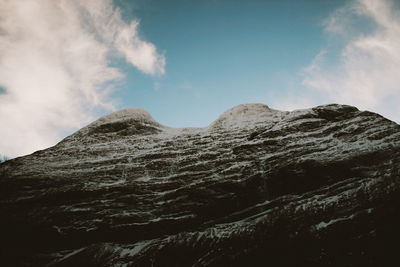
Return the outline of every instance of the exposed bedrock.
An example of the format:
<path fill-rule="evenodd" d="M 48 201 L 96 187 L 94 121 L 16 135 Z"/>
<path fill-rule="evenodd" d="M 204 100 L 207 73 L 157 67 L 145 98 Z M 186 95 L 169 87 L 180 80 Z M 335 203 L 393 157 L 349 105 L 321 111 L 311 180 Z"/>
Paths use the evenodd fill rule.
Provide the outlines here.
<path fill-rule="evenodd" d="M 110 114 L 83 128 L 53 147 L 0 164 L 0 266 L 292 266 L 397 266 L 400 235 L 400 126 L 374 113 L 343 105 L 328 105 L 290 112 L 274 110 L 262 104 L 239 105 L 224 113 L 208 127 L 175 129 L 160 125 L 143 109 L 127 109 Z"/>

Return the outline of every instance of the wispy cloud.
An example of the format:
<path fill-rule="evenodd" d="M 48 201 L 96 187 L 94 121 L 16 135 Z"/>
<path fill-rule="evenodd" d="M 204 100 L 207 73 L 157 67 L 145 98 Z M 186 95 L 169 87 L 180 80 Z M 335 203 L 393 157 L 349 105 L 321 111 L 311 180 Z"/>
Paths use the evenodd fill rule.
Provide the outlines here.
<path fill-rule="evenodd" d="M 112 82 L 122 77 L 121 72 L 112 65 L 113 58 L 122 58 L 142 72 L 153 75 L 164 73 L 165 57 L 159 53 L 154 45 L 141 39 L 138 30 L 139 23 L 136 19 L 128 23 L 122 19 L 119 9 L 113 6 L 112 0 L 26 0 L 22 1 L 8 0 L 0 0 L 0 89 L 0 126 L 0 153 L 10 156 L 22 155 L 56 144 L 66 131 L 79 127 L 93 119 L 92 112 L 94 108 L 112 108 L 112 102 L 107 96 L 112 87 Z"/>
<path fill-rule="evenodd" d="M 307 98 L 312 94 L 319 93 L 326 102 L 336 102 L 354 105 L 362 109 L 372 110 L 398 122 L 400 121 L 400 73 L 400 11 L 393 1 L 387 0 L 356 0 L 336 11 L 325 21 L 325 31 L 329 36 L 331 40 L 339 40 L 343 45 L 340 50 L 325 48 L 318 54 L 310 65 L 304 69 L 304 76 L 303 85 L 314 90 L 305 91 L 303 97 Z"/>

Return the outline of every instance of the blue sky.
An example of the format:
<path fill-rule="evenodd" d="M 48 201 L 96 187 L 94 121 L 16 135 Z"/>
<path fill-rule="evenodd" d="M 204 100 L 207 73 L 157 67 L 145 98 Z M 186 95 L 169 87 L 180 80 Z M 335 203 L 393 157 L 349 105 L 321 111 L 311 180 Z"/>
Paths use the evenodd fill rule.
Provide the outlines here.
<path fill-rule="evenodd" d="M 275 109 L 290 110 L 331 103 L 347 104 L 378 113 L 396 122 L 400 121 L 400 0 L 265 0 L 261 1 L 213 0 L 103 0 L 83 1 L 61 0 L 29 0 L 23 1 L 3 1 L 0 13 L 0 125 L 6 125 L 0 132 L 0 154 L 12 157 L 28 154 L 53 145 L 80 128 L 113 111 L 129 107 L 141 107 L 150 112 L 157 121 L 170 127 L 199 127 L 208 125 L 227 109 L 242 103 L 264 103 Z"/>
<path fill-rule="evenodd" d="M 165 74 L 157 77 L 145 75 L 126 64 L 122 66 L 126 77 L 115 95 L 120 101 L 119 107 L 142 107 L 149 111 L 156 120 L 169 126 L 177 127 L 190 126 L 206 126 L 228 108 L 241 103 L 260 102 L 279 108 L 279 103 L 270 97 L 280 98 L 296 89 L 301 89 L 300 73 L 313 59 L 324 45 L 325 39 L 322 23 L 334 10 L 343 5 L 343 1 L 231 1 L 225 0 L 185 1 L 181 0 L 163 1 L 116 1 L 126 19 L 138 18 L 140 22 L 140 32 L 143 37 L 156 45 L 166 58 Z"/>

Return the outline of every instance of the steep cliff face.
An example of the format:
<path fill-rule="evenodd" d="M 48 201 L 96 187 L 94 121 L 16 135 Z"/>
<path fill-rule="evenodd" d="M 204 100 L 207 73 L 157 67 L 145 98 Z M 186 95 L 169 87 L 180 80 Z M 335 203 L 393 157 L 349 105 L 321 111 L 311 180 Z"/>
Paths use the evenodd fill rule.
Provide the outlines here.
<path fill-rule="evenodd" d="M 166 127 L 154 121 L 146 111 L 139 109 L 127 109 L 106 116 L 68 137 L 54 147 L 0 164 L 0 207 L 1 265 L 110 266 L 376 266 L 394 266 L 390 263 L 396 259 L 400 233 L 400 126 L 376 114 L 341 105 L 328 105 L 290 112 L 274 110 L 262 104 L 239 105 L 226 112 L 208 127 L 176 129 Z"/>

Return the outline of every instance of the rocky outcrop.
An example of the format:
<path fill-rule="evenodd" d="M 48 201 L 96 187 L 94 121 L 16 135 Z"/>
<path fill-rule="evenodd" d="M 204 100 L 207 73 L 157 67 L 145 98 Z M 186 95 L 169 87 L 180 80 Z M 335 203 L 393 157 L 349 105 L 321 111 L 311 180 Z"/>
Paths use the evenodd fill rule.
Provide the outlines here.
<path fill-rule="evenodd" d="M 166 127 L 154 121 L 146 111 L 139 109 L 127 109 L 104 117 L 66 138 L 54 147 L 2 163 L 0 167 L 0 214 L 1 258 L 2 266 L 34 265 L 67 266 L 359 266 L 397 266 L 397 244 L 400 234 L 400 126 L 376 114 L 343 105 L 328 105 L 290 112 L 274 110 L 262 104 L 249 104 L 236 107 L 226 112 L 208 127 L 176 129 Z"/>

